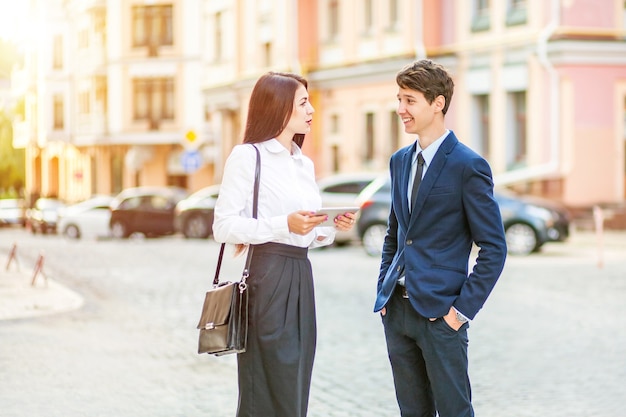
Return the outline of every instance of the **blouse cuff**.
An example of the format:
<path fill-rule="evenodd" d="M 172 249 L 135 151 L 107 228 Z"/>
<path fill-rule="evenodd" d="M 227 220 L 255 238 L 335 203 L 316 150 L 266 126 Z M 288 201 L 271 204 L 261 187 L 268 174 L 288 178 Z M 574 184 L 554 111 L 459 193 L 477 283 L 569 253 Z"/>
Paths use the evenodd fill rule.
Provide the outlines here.
<path fill-rule="evenodd" d="M 288 238 L 290 235 L 287 218 L 287 215 L 276 216 L 271 218 L 270 222 L 272 231 L 277 237 L 282 238 Z"/>

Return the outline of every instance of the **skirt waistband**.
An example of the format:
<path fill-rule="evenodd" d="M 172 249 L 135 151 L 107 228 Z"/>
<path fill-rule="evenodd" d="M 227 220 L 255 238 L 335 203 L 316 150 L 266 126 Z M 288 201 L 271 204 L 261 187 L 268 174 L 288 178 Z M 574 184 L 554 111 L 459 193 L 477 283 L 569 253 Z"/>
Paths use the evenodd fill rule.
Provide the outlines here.
<path fill-rule="evenodd" d="M 275 254 L 293 258 L 307 258 L 308 248 L 304 248 L 290 245 L 272 242 L 256 245 L 251 245 L 254 249 L 253 256 L 259 254 Z"/>

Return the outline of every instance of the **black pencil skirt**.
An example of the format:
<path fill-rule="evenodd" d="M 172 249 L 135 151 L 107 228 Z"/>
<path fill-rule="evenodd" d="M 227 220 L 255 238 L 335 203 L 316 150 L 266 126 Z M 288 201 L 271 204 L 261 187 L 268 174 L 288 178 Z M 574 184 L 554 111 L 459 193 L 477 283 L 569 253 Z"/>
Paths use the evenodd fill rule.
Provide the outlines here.
<path fill-rule="evenodd" d="M 313 279 L 311 265 L 307 256 L 308 249 L 275 243 L 255 245 L 250 269 L 249 288 L 249 332 L 246 352 L 238 355 L 238 373 L 239 397 L 237 417 L 305 417 L 307 412 L 311 379 L 316 343 L 316 320 Z"/>

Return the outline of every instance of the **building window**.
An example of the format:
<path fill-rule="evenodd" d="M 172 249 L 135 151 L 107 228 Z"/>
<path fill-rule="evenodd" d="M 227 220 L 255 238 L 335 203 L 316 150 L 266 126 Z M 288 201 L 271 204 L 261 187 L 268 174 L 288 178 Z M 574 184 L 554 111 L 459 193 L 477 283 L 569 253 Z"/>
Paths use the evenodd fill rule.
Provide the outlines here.
<path fill-rule="evenodd" d="M 215 62 L 220 62 L 222 59 L 223 50 L 222 46 L 223 44 L 223 16 L 221 12 L 219 12 L 214 15 L 214 56 Z"/>
<path fill-rule="evenodd" d="M 375 143 L 374 133 L 375 131 L 374 127 L 375 123 L 375 116 L 373 112 L 369 112 L 365 114 L 365 149 L 364 158 L 365 162 L 373 161 L 374 157 Z"/>
<path fill-rule="evenodd" d="M 328 36 L 330 40 L 336 40 L 339 35 L 339 24 L 340 20 L 339 11 L 339 0 L 329 0 L 328 5 Z"/>
<path fill-rule="evenodd" d="M 88 48 L 89 46 L 89 31 L 86 29 L 81 29 L 78 33 L 78 48 L 83 49 Z"/>
<path fill-rule="evenodd" d="M 133 80 L 133 97 L 134 101 L 133 114 L 134 121 L 148 121 L 150 130 L 158 130 L 161 120 L 174 120 L 175 116 L 175 111 L 174 80 L 171 78 L 148 78 Z"/>
<path fill-rule="evenodd" d="M 526 117 L 526 91 L 514 92 L 509 93 L 507 99 L 508 103 L 507 126 L 510 133 L 507 140 L 507 169 L 510 170 L 526 166 L 527 162 L 527 140 Z"/>
<path fill-rule="evenodd" d="M 340 116 L 337 114 L 332 114 L 330 117 L 330 132 L 334 134 L 336 134 L 340 132 Z"/>
<path fill-rule="evenodd" d="M 60 130 L 64 129 L 64 103 L 62 95 L 56 94 L 53 98 L 53 128 L 56 130 Z"/>
<path fill-rule="evenodd" d="M 475 150 L 480 154 L 487 159 L 489 159 L 490 153 L 490 115 L 489 96 L 485 94 L 473 96 L 474 108 L 473 133 Z"/>
<path fill-rule="evenodd" d="M 53 69 L 63 69 L 63 40 L 61 35 L 56 35 L 53 40 Z"/>
<path fill-rule="evenodd" d="M 489 30 L 490 28 L 490 18 L 489 14 L 490 10 L 489 0 L 472 0 L 472 8 L 473 6 L 472 15 L 471 30 L 475 32 Z"/>
<path fill-rule="evenodd" d="M 270 42 L 265 42 L 262 47 L 263 55 L 263 66 L 268 67 L 272 66 L 272 43 Z"/>
<path fill-rule="evenodd" d="M 148 6 L 137 6 L 133 7 L 133 34 L 132 43 L 133 47 L 148 47 L 150 55 L 156 55 L 159 46 L 169 46 L 173 45 L 173 30 L 172 5 L 150 5 Z"/>
<path fill-rule="evenodd" d="M 394 110 L 389 113 L 390 131 L 390 155 L 394 152 L 399 149 L 400 132 L 399 127 L 399 117 L 396 111 Z"/>
<path fill-rule="evenodd" d="M 335 145 L 337 144 L 331 146 L 331 152 L 332 168 L 332 172 L 339 172 L 340 170 L 340 154 L 339 145 Z"/>
<path fill-rule="evenodd" d="M 105 113 L 108 111 L 108 96 L 107 81 L 106 77 L 102 76 L 98 76 L 95 80 L 96 84 L 95 85 L 95 98 L 96 104 L 101 106 L 99 110 Z"/>
<path fill-rule="evenodd" d="M 93 12 L 93 28 L 95 33 L 104 38 L 106 31 L 106 9 L 95 9 Z"/>
<path fill-rule="evenodd" d="M 110 164 L 110 169 L 111 193 L 114 195 L 119 193 L 123 188 L 123 184 L 124 162 L 123 158 L 120 154 L 116 153 L 111 157 Z"/>
<path fill-rule="evenodd" d="M 363 26 L 365 35 L 371 35 L 373 31 L 373 7 L 372 0 L 363 0 Z"/>
<path fill-rule="evenodd" d="M 398 4 L 398 0 L 389 0 L 388 5 L 389 3 L 389 27 L 392 29 L 396 29 L 399 25 L 399 17 Z"/>
<path fill-rule="evenodd" d="M 526 0 L 508 0 L 507 9 L 506 24 L 509 26 L 519 25 L 527 23 L 527 13 Z"/>
<path fill-rule="evenodd" d="M 87 92 L 83 92 L 79 93 L 79 97 L 78 110 L 80 114 L 89 114 L 90 112 L 90 94 L 87 90 Z"/>

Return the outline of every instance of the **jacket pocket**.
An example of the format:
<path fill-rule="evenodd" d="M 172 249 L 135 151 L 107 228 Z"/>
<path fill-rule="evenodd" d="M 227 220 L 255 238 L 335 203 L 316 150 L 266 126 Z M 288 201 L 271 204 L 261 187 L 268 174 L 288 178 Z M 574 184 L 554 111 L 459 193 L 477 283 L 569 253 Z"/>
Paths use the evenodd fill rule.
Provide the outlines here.
<path fill-rule="evenodd" d="M 440 195 L 451 194 L 455 193 L 455 187 L 451 186 L 442 186 L 438 187 L 434 186 L 429 192 L 429 196 Z"/>

